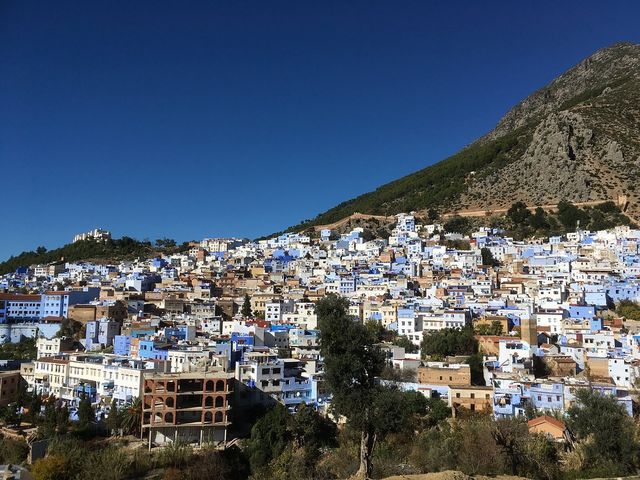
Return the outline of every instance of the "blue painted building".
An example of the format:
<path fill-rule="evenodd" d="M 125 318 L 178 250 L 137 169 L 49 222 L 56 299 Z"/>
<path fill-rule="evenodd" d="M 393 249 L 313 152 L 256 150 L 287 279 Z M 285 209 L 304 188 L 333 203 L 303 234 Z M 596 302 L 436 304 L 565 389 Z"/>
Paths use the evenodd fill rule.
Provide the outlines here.
<path fill-rule="evenodd" d="M 157 257 L 152 260 L 152 265 L 157 269 L 161 269 L 167 266 L 167 261 L 162 258 L 158 257 Z"/>
<path fill-rule="evenodd" d="M 623 300 L 627 300 L 636 301 L 640 300 L 640 285 L 636 284 L 628 283 L 616 283 L 607 287 L 606 290 L 607 295 L 612 301 L 617 302 Z"/>
<path fill-rule="evenodd" d="M 113 342 L 114 348 L 114 354 L 118 355 L 129 356 L 131 352 L 131 335 L 116 335 Z"/>
<path fill-rule="evenodd" d="M 523 385 L 518 383 L 513 383 L 505 387 L 496 387 L 494 390 L 494 415 L 497 417 L 511 417 L 524 415 L 527 400 L 525 394 L 525 390 Z"/>
<path fill-rule="evenodd" d="M 152 340 L 140 339 L 139 343 L 138 352 L 138 356 L 142 359 L 167 360 L 168 356 L 168 351 L 169 345 L 165 343 L 159 343 Z"/>
<path fill-rule="evenodd" d="M 564 386 L 560 383 L 532 383 L 529 389 L 529 396 L 531 403 L 536 409 L 544 411 L 546 410 L 563 412 L 565 403 L 564 400 Z"/>
<path fill-rule="evenodd" d="M 116 335 L 120 334 L 120 325 L 117 321 L 106 318 L 103 318 L 99 320 L 87 322 L 86 326 L 85 347 L 88 351 L 97 348 L 104 348 L 113 345 L 113 341 Z"/>
<path fill-rule="evenodd" d="M 592 305 L 570 305 L 568 310 L 569 318 L 576 320 L 591 320 L 595 315 L 595 307 Z"/>
<path fill-rule="evenodd" d="M 173 327 L 166 327 L 164 330 L 164 336 L 166 340 L 172 342 L 184 340 L 191 340 L 195 339 L 196 333 L 195 326 L 187 325 L 181 325 Z"/>
<path fill-rule="evenodd" d="M 597 332 L 603 330 L 603 319 L 598 317 L 595 317 L 591 319 L 589 323 L 591 332 Z"/>

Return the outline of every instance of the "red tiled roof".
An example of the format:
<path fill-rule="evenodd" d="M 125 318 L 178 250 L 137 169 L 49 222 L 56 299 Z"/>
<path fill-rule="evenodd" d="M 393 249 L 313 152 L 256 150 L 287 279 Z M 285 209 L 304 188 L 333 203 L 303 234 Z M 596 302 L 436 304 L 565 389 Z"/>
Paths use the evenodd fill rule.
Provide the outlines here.
<path fill-rule="evenodd" d="M 0 300 L 11 301 L 41 301 L 41 295 L 25 294 L 18 294 L 0 293 Z"/>
<path fill-rule="evenodd" d="M 562 429 L 562 430 L 566 429 L 565 423 L 552 417 L 545 415 L 543 415 L 530 420 L 526 423 L 528 423 L 529 428 L 539 425 L 543 423 L 548 423 Z"/>

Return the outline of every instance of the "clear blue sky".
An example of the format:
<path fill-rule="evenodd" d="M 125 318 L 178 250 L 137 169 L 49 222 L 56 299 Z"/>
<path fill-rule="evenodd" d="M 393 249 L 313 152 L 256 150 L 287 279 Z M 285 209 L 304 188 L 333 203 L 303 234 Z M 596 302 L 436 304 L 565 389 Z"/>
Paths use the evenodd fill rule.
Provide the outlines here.
<path fill-rule="evenodd" d="M 153 239 L 167 235 L 180 241 L 208 236 L 260 236 L 312 217 L 335 204 L 446 157 L 489 130 L 512 105 L 594 51 L 617 41 L 640 41 L 640 2 L 538 1 L 506 2 L 348 1 L 124 1 L 51 1 L 5 0 L 0 3 L 0 139 L 1 195 L 0 258 L 43 244 L 50 249 L 68 242 L 75 233 L 99 226 L 121 235 Z"/>

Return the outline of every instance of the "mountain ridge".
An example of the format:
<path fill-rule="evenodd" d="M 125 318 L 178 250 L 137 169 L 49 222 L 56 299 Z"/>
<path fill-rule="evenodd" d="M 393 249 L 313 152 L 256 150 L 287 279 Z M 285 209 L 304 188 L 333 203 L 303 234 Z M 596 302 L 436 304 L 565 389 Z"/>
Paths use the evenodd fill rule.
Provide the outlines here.
<path fill-rule="evenodd" d="M 399 212 L 436 210 L 442 214 L 463 210 L 494 210 L 507 208 L 513 203 L 521 201 L 530 206 L 556 204 L 560 201 L 584 202 L 615 201 L 633 218 L 640 218 L 640 190 L 636 193 L 635 182 L 640 176 L 640 45 L 623 41 L 598 50 L 519 102 L 506 113 L 492 130 L 455 154 L 434 164 L 380 186 L 374 190 L 345 201 L 307 221 L 291 227 L 286 231 L 301 231 L 317 225 L 334 223 L 355 213 L 389 216 Z"/>

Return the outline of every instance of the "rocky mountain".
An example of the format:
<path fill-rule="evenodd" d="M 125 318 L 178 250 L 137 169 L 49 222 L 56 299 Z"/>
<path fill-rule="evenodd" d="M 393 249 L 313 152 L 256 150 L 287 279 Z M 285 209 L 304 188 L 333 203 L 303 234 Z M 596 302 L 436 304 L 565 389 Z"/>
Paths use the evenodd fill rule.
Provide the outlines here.
<path fill-rule="evenodd" d="M 633 220 L 640 218 L 640 189 L 635 185 L 640 176 L 640 44 L 620 43 L 598 51 L 513 107 L 491 132 L 456 154 L 440 162 L 343 203 L 291 229 L 296 230 L 335 222 L 356 212 L 380 215 L 389 215 L 404 211 L 423 211 L 434 209 L 443 212 L 499 211 L 520 200 L 532 207 L 554 205 L 563 199 L 586 205 L 609 200 L 617 202 Z"/>

